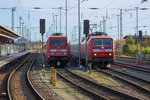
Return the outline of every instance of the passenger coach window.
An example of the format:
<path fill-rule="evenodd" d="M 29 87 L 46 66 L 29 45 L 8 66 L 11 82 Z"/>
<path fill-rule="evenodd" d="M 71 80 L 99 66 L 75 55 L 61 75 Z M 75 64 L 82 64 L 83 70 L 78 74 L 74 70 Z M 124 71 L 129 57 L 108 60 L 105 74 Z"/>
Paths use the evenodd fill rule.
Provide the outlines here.
<path fill-rule="evenodd" d="M 93 45 L 94 47 L 105 46 L 112 46 L 112 40 L 104 39 L 106 40 L 93 40 Z"/>
<path fill-rule="evenodd" d="M 67 40 L 51 40 L 50 42 L 50 46 L 67 46 Z"/>

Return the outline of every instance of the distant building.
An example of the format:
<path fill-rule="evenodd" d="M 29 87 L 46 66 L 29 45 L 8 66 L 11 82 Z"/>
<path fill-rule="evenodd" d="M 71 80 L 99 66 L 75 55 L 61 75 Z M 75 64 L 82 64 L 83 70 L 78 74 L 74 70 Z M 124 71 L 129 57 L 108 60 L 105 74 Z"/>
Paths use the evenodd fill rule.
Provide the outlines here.
<path fill-rule="evenodd" d="M 125 41 L 125 43 L 129 43 L 128 42 L 130 38 L 130 36 L 131 36 L 135 39 L 135 43 L 136 45 L 137 38 L 136 33 L 135 35 L 127 35 L 123 38 Z M 145 40 L 150 40 L 150 36 L 148 35 L 143 35 L 142 38 L 142 42 L 147 41 Z M 147 44 L 142 43 L 142 46 L 146 47 Z"/>
<path fill-rule="evenodd" d="M 39 41 L 35 42 L 31 42 L 32 48 L 30 49 L 40 49 L 38 50 L 42 49 L 42 42 L 41 41 L 37 42 Z"/>
<path fill-rule="evenodd" d="M 27 46 L 28 40 L 22 37 L 18 38 L 17 42 L 19 47 L 19 51 L 23 51 L 27 49 Z"/>

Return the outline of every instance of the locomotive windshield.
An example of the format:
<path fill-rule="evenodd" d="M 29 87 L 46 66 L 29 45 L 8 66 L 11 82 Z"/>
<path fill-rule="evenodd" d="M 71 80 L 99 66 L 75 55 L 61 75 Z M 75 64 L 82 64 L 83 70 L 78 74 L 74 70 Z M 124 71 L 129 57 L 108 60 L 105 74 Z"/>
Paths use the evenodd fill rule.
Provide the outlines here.
<path fill-rule="evenodd" d="M 95 39 L 97 40 L 93 40 L 93 45 L 94 47 L 105 46 L 112 46 L 112 40 L 108 39 L 99 39 L 101 40 Z"/>
<path fill-rule="evenodd" d="M 50 46 L 67 46 L 67 40 L 51 40 L 50 42 Z"/>

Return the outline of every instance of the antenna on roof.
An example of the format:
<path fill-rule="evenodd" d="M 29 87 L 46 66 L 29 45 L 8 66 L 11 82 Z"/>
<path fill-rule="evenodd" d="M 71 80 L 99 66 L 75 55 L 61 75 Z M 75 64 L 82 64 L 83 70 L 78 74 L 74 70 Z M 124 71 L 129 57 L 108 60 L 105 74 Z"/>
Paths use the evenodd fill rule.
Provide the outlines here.
<path fill-rule="evenodd" d="M 107 33 L 103 32 L 99 32 L 97 31 L 93 33 L 88 35 L 89 36 L 107 36 Z"/>
<path fill-rule="evenodd" d="M 52 36 L 62 36 L 64 34 L 62 33 L 53 33 Z"/>

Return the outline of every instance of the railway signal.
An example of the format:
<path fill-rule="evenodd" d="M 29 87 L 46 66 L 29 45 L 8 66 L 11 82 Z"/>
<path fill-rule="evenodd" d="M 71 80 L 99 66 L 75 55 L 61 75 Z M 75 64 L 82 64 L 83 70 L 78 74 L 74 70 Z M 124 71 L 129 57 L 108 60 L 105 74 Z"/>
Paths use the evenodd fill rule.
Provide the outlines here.
<path fill-rule="evenodd" d="M 40 19 L 40 33 L 43 35 L 45 32 L 45 19 Z"/>
<path fill-rule="evenodd" d="M 84 20 L 84 31 L 86 42 L 86 59 L 85 70 L 86 72 L 88 65 L 88 55 L 87 52 L 88 54 L 87 45 L 87 36 L 89 33 L 89 20 Z M 88 69 L 92 69 L 90 68 L 88 68 Z M 90 70 L 89 72 L 91 72 Z M 90 67 L 91 67 L 91 66 L 90 65 Z"/>
<path fill-rule="evenodd" d="M 45 19 L 40 19 L 40 32 L 42 35 L 42 52 L 43 56 L 42 59 L 42 63 L 43 71 L 45 66 L 44 63 L 44 57 L 43 44 L 43 36 L 45 32 Z"/>
<path fill-rule="evenodd" d="M 89 20 L 84 20 L 84 34 L 89 34 Z"/>
<path fill-rule="evenodd" d="M 141 42 L 142 38 L 142 31 L 140 29 L 139 34 L 139 39 Z"/>
<path fill-rule="evenodd" d="M 141 49 L 142 37 L 142 31 L 140 29 L 139 33 L 139 37 L 140 45 L 140 57 L 139 62 L 141 66 L 142 64 L 142 53 Z"/>

